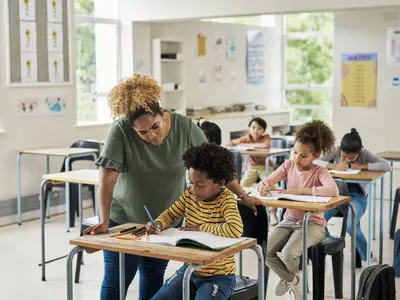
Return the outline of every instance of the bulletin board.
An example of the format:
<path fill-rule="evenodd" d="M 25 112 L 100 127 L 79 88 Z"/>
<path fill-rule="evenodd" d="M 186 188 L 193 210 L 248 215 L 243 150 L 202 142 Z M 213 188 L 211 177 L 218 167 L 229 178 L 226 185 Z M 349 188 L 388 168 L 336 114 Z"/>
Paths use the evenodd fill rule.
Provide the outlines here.
<path fill-rule="evenodd" d="M 7 0 L 6 16 L 5 17 L 7 33 L 6 39 L 7 51 L 7 85 L 11 87 L 13 86 L 60 85 L 66 85 L 71 84 L 70 47 L 70 25 L 68 17 L 70 8 L 67 0 Z"/>

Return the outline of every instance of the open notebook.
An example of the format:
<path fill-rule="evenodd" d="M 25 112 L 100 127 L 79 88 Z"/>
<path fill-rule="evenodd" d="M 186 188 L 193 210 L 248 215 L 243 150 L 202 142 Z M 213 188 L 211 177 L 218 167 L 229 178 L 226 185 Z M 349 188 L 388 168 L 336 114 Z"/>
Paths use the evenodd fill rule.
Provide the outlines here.
<path fill-rule="evenodd" d="M 352 175 L 360 173 L 361 170 L 348 169 L 346 170 L 341 171 L 337 170 L 329 170 L 330 173 L 335 174 Z"/>
<path fill-rule="evenodd" d="M 321 203 L 326 203 L 330 201 L 332 197 L 311 196 L 307 195 L 296 195 L 277 193 L 273 191 L 271 192 L 273 196 L 261 196 L 257 190 L 257 188 L 251 188 L 251 195 L 256 197 L 260 199 L 261 200 L 289 200 L 302 202 Z"/>
<path fill-rule="evenodd" d="M 145 237 L 141 237 L 141 241 L 151 243 L 167 245 L 174 246 L 194 246 L 204 248 L 211 250 L 221 250 L 236 244 L 247 239 L 246 237 L 240 238 L 232 238 L 220 237 L 213 234 L 204 232 L 196 231 L 182 231 L 176 228 L 171 228 L 154 235 L 149 235 L 147 242 Z"/>

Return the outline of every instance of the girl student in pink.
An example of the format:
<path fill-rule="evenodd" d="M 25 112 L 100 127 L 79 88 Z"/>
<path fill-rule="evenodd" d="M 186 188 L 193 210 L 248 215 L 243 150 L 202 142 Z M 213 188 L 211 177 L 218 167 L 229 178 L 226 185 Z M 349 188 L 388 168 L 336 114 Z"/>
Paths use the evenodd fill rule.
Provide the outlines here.
<path fill-rule="evenodd" d="M 276 183 L 286 178 L 287 189 L 281 192 L 287 194 L 321 196 L 338 196 L 338 190 L 337 185 L 327 169 L 313 164 L 314 160 L 320 157 L 322 153 L 330 153 L 334 147 L 335 140 L 334 135 L 330 128 L 321 121 L 312 121 L 303 125 L 297 132 L 293 152 L 293 159 L 287 161 L 269 176 L 263 179 L 265 187 L 261 181 L 258 187 L 261 195 L 266 196 Z M 283 219 L 271 232 L 268 239 L 266 262 L 267 266 L 279 276 L 280 280 L 275 290 L 276 296 L 281 296 L 289 292 L 292 300 L 302 300 L 301 288 L 298 271 L 302 249 L 302 223 L 305 211 L 287 209 Z M 312 214 L 309 220 L 307 236 L 308 247 L 316 245 L 325 238 L 326 230 L 326 221 L 323 213 Z M 282 253 L 281 257 L 277 257 L 278 252 Z"/>

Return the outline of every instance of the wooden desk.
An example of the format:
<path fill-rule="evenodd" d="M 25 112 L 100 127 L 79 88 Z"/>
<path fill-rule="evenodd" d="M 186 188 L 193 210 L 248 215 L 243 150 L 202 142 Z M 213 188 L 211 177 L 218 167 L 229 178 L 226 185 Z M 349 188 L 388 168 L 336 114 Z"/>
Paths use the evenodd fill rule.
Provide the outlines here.
<path fill-rule="evenodd" d="M 218 251 L 213 251 L 196 248 L 176 247 L 161 245 L 157 245 L 138 241 L 122 240 L 113 238 L 109 236 L 110 234 L 132 226 L 143 226 L 142 224 L 129 223 L 112 228 L 107 233 L 96 235 L 85 235 L 71 240 L 69 244 L 77 246 L 69 253 L 67 264 L 67 290 L 68 300 L 73 300 L 73 278 L 72 266 L 73 258 L 75 254 L 86 249 L 104 250 L 118 252 L 120 253 L 120 292 L 121 290 L 120 299 L 124 299 L 125 281 L 121 276 L 124 276 L 125 272 L 124 258 L 125 254 L 129 254 L 162 259 L 180 261 L 190 264 L 185 273 L 183 285 L 183 299 L 189 299 L 190 277 L 193 272 L 197 269 L 238 253 L 245 249 L 252 249 L 257 253 L 259 260 L 258 266 L 259 270 L 259 299 L 264 299 L 264 288 L 263 284 L 264 280 L 264 261 L 262 253 L 255 239 L 249 238 L 231 247 Z"/>
<path fill-rule="evenodd" d="M 379 263 L 382 264 L 383 254 L 383 217 L 384 183 L 384 178 L 385 172 L 362 171 L 357 174 L 332 174 L 331 173 L 332 177 L 341 179 L 348 183 L 369 184 L 368 203 L 368 224 L 367 247 L 367 253 L 371 253 L 371 247 L 372 239 L 376 240 L 375 239 L 376 227 L 376 184 L 377 180 L 381 179 L 381 188 L 380 211 L 380 225 L 379 248 Z M 367 262 L 369 266 L 371 263 L 371 256 L 367 254 Z"/>
<path fill-rule="evenodd" d="M 347 202 L 352 211 L 352 224 L 351 247 L 351 299 L 355 299 L 355 267 L 356 245 L 356 235 L 355 212 L 354 206 L 350 203 L 351 197 L 347 196 L 339 196 L 337 197 L 333 197 L 328 203 L 315 203 L 303 202 L 280 200 L 262 200 L 267 207 L 271 207 L 302 210 L 306 212 L 303 219 L 303 239 L 302 262 L 302 266 L 307 266 L 308 260 L 307 238 L 308 220 L 313 213 L 326 211 L 336 207 Z M 308 296 L 307 291 L 307 284 L 308 278 L 307 271 L 307 267 L 302 267 L 303 293 L 303 300 L 307 300 Z"/>
<path fill-rule="evenodd" d="M 386 152 L 381 152 L 377 154 L 379 156 L 385 159 L 389 162 L 391 166 L 391 170 L 389 174 L 389 217 L 389 228 L 391 228 L 392 219 L 393 219 L 392 211 L 393 191 L 393 168 L 394 162 L 400 162 L 400 152 L 394 151 L 384 151 Z M 394 234 L 390 233 L 390 238 L 394 239 Z"/>
<path fill-rule="evenodd" d="M 96 160 L 98 155 L 98 149 L 80 148 L 35 148 L 37 149 L 32 149 L 16 150 L 17 154 L 17 206 L 18 224 L 21 225 L 21 158 L 22 154 L 39 155 L 46 156 L 46 173 L 50 173 L 50 156 L 65 157 L 65 171 L 69 171 L 70 159 L 75 158 L 89 156 L 93 156 L 94 160 Z M 66 222 L 67 232 L 69 232 L 70 224 L 69 214 L 70 212 L 70 197 L 69 184 L 67 183 L 65 187 L 66 195 Z M 47 215 L 49 216 L 50 203 L 48 200 Z"/>
<path fill-rule="evenodd" d="M 46 262 L 45 255 L 45 210 L 46 202 L 44 196 L 46 186 L 49 182 L 58 183 L 78 183 L 78 192 L 79 200 L 78 198 L 80 224 L 82 224 L 83 213 L 82 204 L 82 184 L 95 185 L 99 185 L 99 171 L 90 169 L 83 169 L 79 170 L 64 172 L 60 173 L 48 174 L 42 176 L 43 180 L 41 184 L 40 194 L 41 226 L 41 257 L 42 277 L 42 281 L 46 281 L 45 268 L 46 263 L 52 262 L 61 259 L 67 256 L 60 257 L 56 259 Z M 95 202 L 95 210 L 97 216 L 97 206 Z"/>

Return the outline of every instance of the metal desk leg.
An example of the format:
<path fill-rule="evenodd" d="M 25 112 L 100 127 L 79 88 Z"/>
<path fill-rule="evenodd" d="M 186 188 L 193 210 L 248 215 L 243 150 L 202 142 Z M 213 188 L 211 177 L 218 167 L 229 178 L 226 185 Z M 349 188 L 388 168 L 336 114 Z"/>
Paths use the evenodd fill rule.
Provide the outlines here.
<path fill-rule="evenodd" d="M 49 192 L 47 199 L 46 200 L 46 215 L 48 219 L 50 216 L 50 208 L 51 196 Z M 46 155 L 46 174 L 49 174 L 50 172 L 50 159 L 49 155 Z"/>
<path fill-rule="evenodd" d="M 381 188 L 380 207 L 380 223 L 379 242 L 379 264 L 382 264 L 383 256 L 383 222 L 384 196 L 384 175 L 381 179 Z"/>
<path fill-rule="evenodd" d="M 374 208 L 372 212 L 374 217 L 372 227 L 372 240 L 375 241 L 376 237 L 376 179 L 373 184 L 374 186 L 374 200 L 373 198 L 374 204 Z"/>
<path fill-rule="evenodd" d="M 79 183 L 78 186 L 78 200 L 79 210 L 80 222 L 79 227 L 81 228 L 83 221 L 83 205 L 82 200 L 83 202 L 82 195 L 82 183 Z"/>
<path fill-rule="evenodd" d="M 120 285 L 120 300 L 125 300 L 125 254 L 123 253 L 119 253 L 119 261 L 120 271 L 119 275 Z"/>
<path fill-rule="evenodd" d="M 75 246 L 70 252 L 67 259 L 67 300 L 73 300 L 73 259 L 75 255 L 76 254 L 84 250 L 85 249 L 79 246 Z"/>
<path fill-rule="evenodd" d="M 302 290 L 303 300 L 307 300 L 308 298 L 307 290 L 308 284 L 308 268 L 307 270 L 308 264 L 308 252 L 307 243 L 308 223 L 309 218 L 312 214 L 312 212 L 306 212 L 303 218 L 303 241 L 302 262 L 302 275 L 303 283 Z"/>
<path fill-rule="evenodd" d="M 41 230 L 41 259 L 42 277 L 42 281 L 46 281 L 45 270 L 45 215 L 46 199 L 44 199 L 44 196 L 47 183 L 48 184 L 49 180 L 43 180 L 41 184 L 40 191 L 40 210 Z"/>
<path fill-rule="evenodd" d="M 182 292 L 183 300 L 190 300 L 190 279 L 193 272 L 197 269 L 201 267 L 202 266 L 193 265 L 189 265 L 191 266 L 188 266 L 184 274 L 182 285 Z"/>
<path fill-rule="evenodd" d="M 393 182 L 393 161 L 390 161 L 391 169 L 389 176 L 390 176 L 389 181 L 389 233 L 390 231 L 391 221 L 393 216 L 392 215 L 392 202 Z"/>
<path fill-rule="evenodd" d="M 243 270 L 242 272 L 243 266 L 243 255 L 241 251 L 238 255 L 239 256 L 238 259 L 238 264 L 237 268 L 239 276 L 242 276 Z"/>
<path fill-rule="evenodd" d="M 373 202 L 372 204 L 373 192 L 373 186 L 372 181 L 369 185 L 368 204 L 367 202 L 368 208 L 367 206 L 368 212 L 368 225 L 367 244 L 367 265 L 369 266 L 371 263 L 371 253 L 372 233 L 372 224 L 373 220 L 372 211 Z"/>
<path fill-rule="evenodd" d="M 70 184 L 69 182 L 65 182 L 65 192 L 66 210 L 66 231 L 69 232 L 70 230 Z M 65 164 L 65 170 L 66 172 L 70 171 L 69 169 L 69 165 L 71 157 L 66 157 Z"/>
<path fill-rule="evenodd" d="M 21 163 L 20 161 L 22 153 L 18 153 L 17 156 L 17 219 L 18 225 L 21 225 Z"/>
<path fill-rule="evenodd" d="M 263 300 L 261 299 L 265 299 L 265 285 L 264 287 L 265 279 L 264 275 L 265 264 L 263 254 L 260 246 L 259 245 L 255 245 L 250 248 L 251 249 L 255 252 L 256 252 L 258 259 L 258 299 Z"/>
<path fill-rule="evenodd" d="M 355 300 L 355 293 L 356 295 L 355 285 L 356 277 L 355 279 L 356 263 L 356 213 L 354 205 L 352 203 L 348 202 L 348 204 L 351 209 L 352 226 L 351 243 L 351 296 L 350 300 Z"/>

